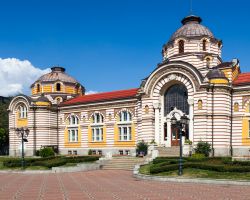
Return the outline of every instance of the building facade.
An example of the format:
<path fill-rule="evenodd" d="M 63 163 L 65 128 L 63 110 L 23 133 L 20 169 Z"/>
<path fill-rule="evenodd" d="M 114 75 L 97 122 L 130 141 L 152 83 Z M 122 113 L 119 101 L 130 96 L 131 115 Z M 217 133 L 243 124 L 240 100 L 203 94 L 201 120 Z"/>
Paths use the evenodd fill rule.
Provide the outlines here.
<path fill-rule="evenodd" d="M 61 154 L 87 154 L 89 150 L 104 154 L 134 154 L 136 145 L 139 141 L 154 142 L 159 146 L 170 147 L 179 145 L 179 137 L 178 128 L 170 122 L 174 115 L 177 119 L 185 114 L 189 119 L 189 123 L 183 131 L 185 138 L 191 141 L 194 146 L 200 141 L 208 141 L 212 146 L 214 155 L 250 156 L 250 111 L 249 107 L 250 95 L 250 73 L 241 73 L 238 59 L 227 62 L 223 62 L 221 57 L 222 41 L 216 38 L 208 28 L 201 24 L 201 18 L 193 15 L 184 18 L 181 26 L 162 47 L 162 60 L 147 78 L 142 80 L 139 88 L 86 95 L 84 87 L 72 77 L 65 73 L 65 69 L 61 67 L 53 67 L 52 72 L 44 75 L 31 85 L 32 96 L 19 95 L 14 98 L 9 106 L 10 150 L 10 155 L 19 155 L 20 141 L 14 130 L 20 127 L 27 127 L 30 131 L 25 148 L 27 155 L 33 155 L 41 146 L 54 145 L 58 147 Z"/>

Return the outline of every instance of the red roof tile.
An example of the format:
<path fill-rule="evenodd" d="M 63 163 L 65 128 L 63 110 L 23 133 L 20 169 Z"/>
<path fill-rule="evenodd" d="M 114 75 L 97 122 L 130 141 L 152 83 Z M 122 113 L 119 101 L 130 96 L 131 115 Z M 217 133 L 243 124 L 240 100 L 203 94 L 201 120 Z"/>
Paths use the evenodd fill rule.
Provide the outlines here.
<path fill-rule="evenodd" d="M 250 73 L 242 73 L 240 74 L 239 74 L 237 78 L 233 81 L 233 85 L 237 86 L 244 85 L 250 85 Z"/>
<path fill-rule="evenodd" d="M 69 100 L 64 102 L 59 105 L 62 106 L 78 104 L 91 103 L 98 102 L 102 102 L 106 101 L 115 100 L 126 99 L 135 97 L 137 93 L 138 89 L 139 88 L 135 88 L 133 89 L 123 90 L 107 92 L 92 94 L 80 96 Z"/>

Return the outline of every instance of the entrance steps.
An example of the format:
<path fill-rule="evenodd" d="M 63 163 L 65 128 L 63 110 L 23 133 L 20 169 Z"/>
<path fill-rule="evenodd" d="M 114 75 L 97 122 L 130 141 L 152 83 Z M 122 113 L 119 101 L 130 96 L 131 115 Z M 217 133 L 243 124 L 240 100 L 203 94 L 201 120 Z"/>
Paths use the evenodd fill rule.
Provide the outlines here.
<path fill-rule="evenodd" d="M 108 170 L 114 169 L 119 170 L 127 170 L 131 171 L 133 170 L 135 165 L 143 163 L 145 160 L 145 158 L 141 158 L 129 156 L 115 156 L 117 157 L 112 157 L 112 159 L 107 161 L 106 163 L 102 165 L 101 169 Z"/>
<path fill-rule="evenodd" d="M 159 152 L 159 157 L 178 157 L 180 154 L 180 147 L 178 146 L 173 146 L 171 147 L 156 147 L 156 148 Z"/>

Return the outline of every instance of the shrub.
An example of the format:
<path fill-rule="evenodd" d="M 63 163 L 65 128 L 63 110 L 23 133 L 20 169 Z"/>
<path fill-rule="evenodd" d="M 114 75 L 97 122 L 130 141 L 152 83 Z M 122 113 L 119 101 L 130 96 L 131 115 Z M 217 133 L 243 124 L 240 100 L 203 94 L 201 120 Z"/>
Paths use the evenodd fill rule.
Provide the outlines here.
<path fill-rule="evenodd" d="M 92 155 L 93 153 L 93 152 L 90 148 L 88 151 L 88 155 Z"/>
<path fill-rule="evenodd" d="M 147 155 L 148 145 L 143 139 L 142 142 L 141 140 L 138 144 L 137 142 L 137 149 L 136 150 L 137 154 L 141 154 L 142 151 L 143 155 Z"/>
<path fill-rule="evenodd" d="M 156 166 L 151 166 L 149 170 L 151 174 L 154 174 L 162 172 L 166 172 L 170 171 L 177 170 L 179 165 L 177 164 L 172 164 L 172 165 L 158 166 L 160 167 Z"/>
<path fill-rule="evenodd" d="M 46 147 L 42 149 L 41 148 L 39 155 L 42 157 L 50 157 L 55 155 L 55 154 L 54 150 L 50 147 Z"/>
<path fill-rule="evenodd" d="M 40 156 L 40 150 L 36 150 L 35 154 L 36 156 Z"/>
<path fill-rule="evenodd" d="M 43 166 L 49 168 L 61 166 L 66 164 L 67 162 L 67 160 L 62 157 L 56 158 L 58 157 L 54 157 L 54 159 L 50 159 L 45 161 L 44 160 L 40 160 L 40 159 L 36 161 L 31 164 L 33 166 Z"/>
<path fill-rule="evenodd" d="M 192 141 L 188 139 L 185 139 L 185 144 L 192 145 Z"/>
<path fill-rule="evenodd" d="M 195 153 L 198 154 L 203 154 L 207 157 L 208 157 L 210 152 L 211 152 L 211 145 L 207 142 L 199 141 L 201 142 L 198 142 L 196 147 L 195 149 Z"/>
<path fill-rule="evenodd" d="M 197 159 L 201 159 L 201 160 L 205 158 L 205 155 L 200 153 L 194 153 L 196 154 L 192 154 L 191 158 Z"/>
<path fill-rule="evenodd" d="M 67 157 L 65 158 L 68 164 L 69 163 L 73 163 L 88 162 L 93 162 L 99 159 L 101 157 L 97 156 L 78 156 L 76 157 Z"/>

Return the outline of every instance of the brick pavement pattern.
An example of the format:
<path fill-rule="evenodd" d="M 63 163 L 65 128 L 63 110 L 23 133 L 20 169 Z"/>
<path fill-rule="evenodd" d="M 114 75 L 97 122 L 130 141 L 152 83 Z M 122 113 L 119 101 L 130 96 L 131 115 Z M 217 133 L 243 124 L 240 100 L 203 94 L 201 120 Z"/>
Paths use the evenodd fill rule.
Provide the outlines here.
<path fill-rule="evenodd" d="M 233 199 L 242 200 L 240 199 L 249 200 L 250 198 L 250 186 L 222 185 L 210 185 L 206 184 L 184 183 L 163 182 L 142 180 L 134 179 L 130 171 L 114 170 L 96 170 L 98 171 L 80 172 L 71 173 L 27 174 L 5 173 L 0 173 L 0 199 L 3 200 L 14 199 L 33 200 L 37 199 L 52 200 L 58 200 L 62 199 L 67 200 L 89 199 L 100 200 L 110 200 L 115 199 L 119 200 L 123 199 L 132 200 L 136 199 L 153 200 L 173 199 L 176 200 L 207 200 L 229 200 Z"/>

